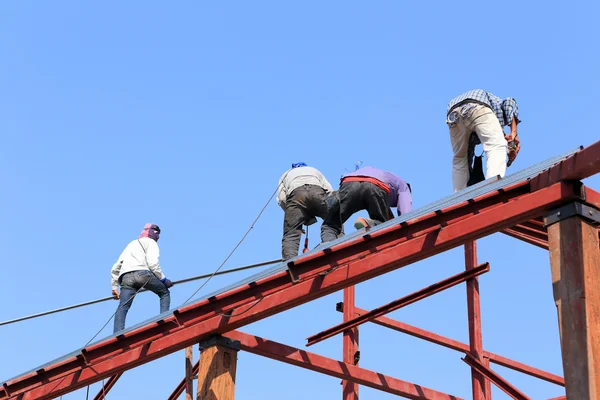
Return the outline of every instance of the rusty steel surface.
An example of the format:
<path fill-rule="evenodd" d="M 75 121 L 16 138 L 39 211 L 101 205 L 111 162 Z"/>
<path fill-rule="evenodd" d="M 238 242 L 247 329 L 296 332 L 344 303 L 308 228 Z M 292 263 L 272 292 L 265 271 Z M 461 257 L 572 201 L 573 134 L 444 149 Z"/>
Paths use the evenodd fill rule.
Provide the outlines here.
<path fill-rule="evenodd" d="M 467 312 L 468 316 L 469 344 L 470 342 L 469 354 L 478 360 L 485 363 L 483 359 L 483 350 L 481 324 L 480 308 L 479 285 L 477 275 L 473 274 L 466 279 Z M 472 368 L 472 390 L 473 400 L 487 400 L 491 393 L 487 383 L 483 375 L 476 370 Z M 474 272 L 477 268 L 477 250 L 475 241 L 470 241 L 465 244 L 464 254 L 465 258 L 465 273 Z"/>
<path fill-rule="evenodd" d="M 550 262 L 551 266 L 554 297 L 558 312 L 564 374 L 566 383 L 566 394 L 568 399 L 600 399 L 600 338 L 598 334 L 600 330 L 600 252 L 597 226 L 580 216 L 573 216 L 548 225 Z"/>
<path fill-rule="evenodd" d="M 470 349 L 470 345 L 458 341 L 426 330 L 386 317 L 378 317 L 370 322 L 399 332 L 457 351 L 464 353 L 469 353 Z M 563 378 L 557 375 L 527 365 L 500 355 L 484 350 L 483 355 L 484 359 L 487 359 L 494 363 L 505 367 L 564 387 L 565 383 Z M 369 311 L 356 307 L 355 308 L 356 315 L 361 315 Z"/>
<path fill-rule="evenodd" d="M 560 183 L 530 194 L 527 185 L 520 184 L 452 207 L 445 212 L 422 217 L 402 228 L 391 227 L 370 238 L 357 238 L 355 242 L 341 244 L 339 249 L 333 248 L 331 253 L 309 259 L 299 265 L 300 284 L 292 284 L 285 271 L 248 286 L 236 289 L 217 297 L 176 310 L 173 316 L 144 326 L 85 348 L 78 354 L 49 366 L 45 369 L 6 382 L 0 393 L 0 399 L 23 393 L 22 400 L 52 398 L 171 353 L 216 333 L 223 333 L 388 272 L 458 246 L 466 241 L 482 237 L 535 217 L 561 204 L 581 197 L 580 186 L 570 183 Z"/>
<path fill-rule="evenodd" d="M 343 362 L 352 365 L 358 366 L 358 348 L 359 332 L 358 327 L 354 327 L 343 332 Z M 355 314 L 355 286 L 351 286 L 344 289 L 343 316 L 344 321 L 352 319 Z M 358 400 L 358 384 L 352 381 L 344 380 L 342 384 L 342 396 L 343 400 Z"/>
<path fill-rule="evenodd" d="M 512 398 L 516 400 L 532 400 L 516 388 L 498 374 L 489 368 L 479 361 L 474 358 L 469 354 L 466 354 L 462 360 L 466 362 L 472 368 L 476 369 L 483 375 L 508 395 Z"/>
<path fill-rule="evenodd" d="M 367 313 L 344 322 L 307 338 L 307 346 L 313 345 L 347 330 L 358 326 L 378 317 L 389 313 L 411 304 L 457 285 L 484 273 L 489 272 L 490 268 L 488 262 L 467 271 L 460 273 L 396 300 L 385 305 L 379 307 Z"/>
<path fill-rule="evenodd" d="M 237 331 L 232 331 L 225 334 L 228 338 L 239 341 L 241 345 L 241 350 L 258 355 L 342 379 L 349 380 L 358 384 L 410 399 L 451 400 L 461 400 L 461 398 L 430 389 L 420 385 L 391 377 L 336 360 L 262 338 Z"/>
<path fill-rule="evenodd" d="M 583 190 L 576 182 L 565 182 L 584 178 L 600 172 L 600 141 L 588 147 L 547 160 L 497 181 L 489 180 L 383 224 L 367 232 L 356 232 L 336 241 L 320 246 L 308 253 L 293 260 L 293 268 L 300 281 L 296 284 L 292 283 L 287 273 L 288 264 L 282 264 L 208 295 L 202 299 L 132 327 L 118 335 L 105 338 L 4 382 L 0 390 L 0 400 L 17 397 L 21 400 L 54 398 L 179 350 L 215 334 L 222 334 L 345 288 L 381 275 L 474 240 L 538 218 L 549 210 L 576 199 L 600 204 L 600 197 L 596 192 Z"/>
<path fill-rule="evenodd" d="M 122 373 L 118 373 L 118 374 L 111 376 L 107 382 L 102 387 L 94 398 L 94 400 L 102 400 L 106 398 L 106 396 L 114 386 L 119 379 L 122 375 Z"/>

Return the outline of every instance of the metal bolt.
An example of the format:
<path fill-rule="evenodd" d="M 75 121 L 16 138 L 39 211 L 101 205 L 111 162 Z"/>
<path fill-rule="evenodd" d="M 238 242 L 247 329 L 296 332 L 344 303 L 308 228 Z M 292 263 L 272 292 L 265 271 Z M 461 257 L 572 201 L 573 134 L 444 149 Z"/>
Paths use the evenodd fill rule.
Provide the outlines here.
<path fill-rule="evenodd" d="M 561 213 L 559 210 L 557 213 L 557 216 L 560 216 L 561 214 Z"/>

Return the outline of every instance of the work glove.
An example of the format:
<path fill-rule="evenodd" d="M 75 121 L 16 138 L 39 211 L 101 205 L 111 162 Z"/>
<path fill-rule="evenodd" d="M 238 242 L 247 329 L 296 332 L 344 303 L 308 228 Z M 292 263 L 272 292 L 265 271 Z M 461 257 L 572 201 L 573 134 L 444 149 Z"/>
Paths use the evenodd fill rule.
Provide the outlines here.
<path fill-rule="evenodd" d="M 167 289 L 173 286 L 173 284 L 170 280 L 165 277 L 160 281 L 165 285 Z"/>

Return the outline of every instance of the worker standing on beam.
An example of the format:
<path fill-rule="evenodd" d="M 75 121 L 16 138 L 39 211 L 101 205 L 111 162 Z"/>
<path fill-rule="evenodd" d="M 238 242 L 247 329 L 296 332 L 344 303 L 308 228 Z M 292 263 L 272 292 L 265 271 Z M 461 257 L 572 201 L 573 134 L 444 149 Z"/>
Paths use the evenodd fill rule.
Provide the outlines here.
<path fill-rule="evenodd" d="M 456 97 L 449 102 L 447 112 L 447 123 L 449 127 L 451 144 L 454 154 L 453 158 L 452 181 L 455 192 L 466 188 L 469 180 L 469 162 L 468 158 L 469 140 L 471 133 L 475 132 L 486 154 L 486 179 L 497 175 L 504 177 L 507 166 L 507 147 L 510 149 L 508 153 L 509 166 L 514 160 L 520 151 L 520 142 L 518 138 L 517 126 L 520 121 L 518 114 L 518 107 L 515 99 L 510 97 L 503 100 L 492 94 L 480 89 L 475 89 Z M 504 134 L 503 126 L 510 126 L 510 134 Z"/>
<path fill-rule="evenodd" d="M 390 207 L 396 207 L 399 216 L 412 211 L 412 194 L 410 185 L 402 179 L 390 172 L 369 166 L 359 169 L 342 177 L 338 193 L 339 201 L 339 208 L 332 208 L 324 223 L 326 227 L 325 232 L 330 233 L 323 241 L 335 240 L 342 231 L 344 223 L 355 213 L 362 210 L 367 210 L 370 219 L 359 217 L 353 226 L 358 229 L 375 226 L 394 217 Z"/>
<path fill-rule="evenodd" d="M 284 216 L 282 246 L 282 259 L 287 260 L 297 256 L 298 254 L 303 224 L 309 225 L 315 222 L 317 216 L 325 220 L 328 214 L 328 197 L 333 192 L 333 188 L 321 172 L 303 162 L 293 163 L 291 169 L 285 172 L 280 178 L 277 193 L 277 203 L 285 212 Z M 325 233 L 321 228 L 321 240 Z"/>
<path fill-rule="evenodd" d="M 113 266 L 111 271 L 112 295 L 120 301 L 114 320 L 114 333 L 124 329 L 126 316 L 136 294 L 143 288 L 152 291 L 160 297 L 160 313 L 168 311 L 170 306 L 170 295 L 169 288 L 174 285 L 162 272 L 159 261 L 159 248 L 157 243 L 159 239 L 160 229 L 156 224 L 147 223 L 144 228 L 139 238 L 129 243 Z M 120 294 L 116 288 L 120 284 Z"/>

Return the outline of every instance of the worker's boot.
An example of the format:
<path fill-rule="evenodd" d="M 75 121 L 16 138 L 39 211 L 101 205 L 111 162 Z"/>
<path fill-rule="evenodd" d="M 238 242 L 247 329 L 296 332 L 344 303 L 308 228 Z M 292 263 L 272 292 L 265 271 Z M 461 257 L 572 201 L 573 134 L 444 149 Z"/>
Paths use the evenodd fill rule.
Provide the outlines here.
<path fill-rule="evenodd" d="M 375 226 L 375 221 L 371 219 L 367 218 L 360 217 L 354 222 L 354 227 L 358 230 L 366 228 L 367 230 Z"/>

